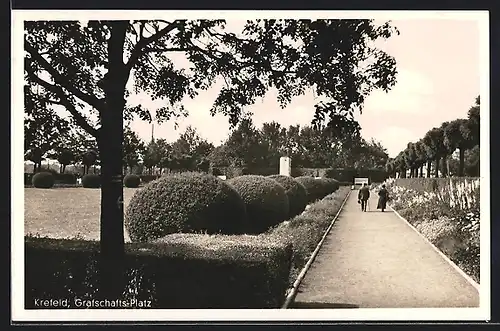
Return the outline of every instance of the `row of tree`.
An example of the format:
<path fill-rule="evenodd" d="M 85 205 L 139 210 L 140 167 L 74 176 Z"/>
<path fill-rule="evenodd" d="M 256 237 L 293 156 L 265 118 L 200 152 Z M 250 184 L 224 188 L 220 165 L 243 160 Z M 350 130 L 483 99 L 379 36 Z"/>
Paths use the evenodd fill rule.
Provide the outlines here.
<path fill-rule="evenodd" d="M 475 99 L 475 104 L 469 109 L 467 118 L 461 118 L 451 121 L 443 122 L 441 126 L 433 128 L 427 132 L 423 138 L 415 142 L 408 143 L 407 148 L 399 153 L 395 158 L 389 159 L 386 165 L 386 169 L 391 175 L 405 178 L 408 172 L 410 177 L 431 177 L 432 173 L 434 177 L 455 175 L 460 176 L 479 176 L 480 111 L 480 96 Z M 458 162 L 454 162 L 453 156 L 458 149 Z M 424 166 L 426 167 L 426 175 L 423 170 Z"/>
<path fill-rule="evenodd" d="M 221 167 L 236 166 L 250 168 L 278 168 L 280 156 L 287 156 L 291 158 L 294 167 L 315 168 L 328 168 L 332 167 L 343 168 L 371 168 L 384 167 L 388 157 L 386 150 L 381 144 L 375 141 L 366 141 L 359 134 L 359 128 L 354 135 L 346 135 L 342 133 L 335 134 L 327 127 L 303 126 L 297 125 L 286 128 L 276 122 L 264 123 L 260 129 L 256 128 L 250 119 L 244 119 L 223 144 L 216 147 L 210 156 L 210 162 L 213 167 Z"/>
<path fill-rule="evenodd" d="M 216 147 L 200 136 L 193 127 L 189 126 L 172 144 L 163 139 L 153 139 L 147 144 L 127 125 L 124 130 L 123 153 L 124 172 L 149 173 L 161 173 L 167 169 L 175 171 L 190 170 L 209 171 L 209 167 L 215 167 L 278 168 L 280 156 L 290 156 L 294 167 L 315 168 L 383 168 L 388 159 L 387 151 L 380 143 L 373 140 L 367 141 L 359 135 L 359 127 L 354 135 L 334 134 L 326 128 L 316 128 L 312 126 L 296 126 L 282 127 L 278 122 L 264 123 L 260 129 L 256 128 L 251 119 L 244 119 L 230 134 L 223 144 Z M 35 163 L 35 172 L 40 169 L 43 158 L 56 159 L 61 165 L 60 173 L 64 173 L 67 166 L 74 164 L 83 164 L 85 174 L 92 165 L 100 165 L 96 142 L 80 131 L 63 131 L 58 135 L 53 132 L 49 150 L 45 152 L 38 146 L 29 149 L 26 154 L 26 159 Z M 40 128 L 39 133 L 43 134 L 46 128 Z"/>

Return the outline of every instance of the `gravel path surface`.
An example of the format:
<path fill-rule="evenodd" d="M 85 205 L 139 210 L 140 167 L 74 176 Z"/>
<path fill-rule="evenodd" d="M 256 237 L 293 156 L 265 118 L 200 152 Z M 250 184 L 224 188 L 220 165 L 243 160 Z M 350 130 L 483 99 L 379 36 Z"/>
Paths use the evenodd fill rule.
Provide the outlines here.
<path fill-rule="evenodd" d="M 377 198 L 372 197 L 369 202 L 370 211 L 362 212 L 357 202 L 357 190 L 351 194 L 319 253 L 301 284 L 297 296 L 289 308 L 428 308 L 479 307 L 479 295 L 476 289 L 446 261 L 425 241 L 393 212 L 387 210 L 383 213 L 376 209 Z"/>

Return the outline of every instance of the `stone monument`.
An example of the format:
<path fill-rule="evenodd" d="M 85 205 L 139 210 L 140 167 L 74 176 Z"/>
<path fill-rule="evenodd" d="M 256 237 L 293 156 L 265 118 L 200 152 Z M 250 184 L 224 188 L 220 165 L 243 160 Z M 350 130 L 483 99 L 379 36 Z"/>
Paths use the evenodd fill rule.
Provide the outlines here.
<path fill-rule="evenodd" d="M 279 174 L 282 175 L 287 176 L 291 176 L 291 161 L 289 157 L 288 157 L 285 156 L 280 158 L 280 163 Z"/>

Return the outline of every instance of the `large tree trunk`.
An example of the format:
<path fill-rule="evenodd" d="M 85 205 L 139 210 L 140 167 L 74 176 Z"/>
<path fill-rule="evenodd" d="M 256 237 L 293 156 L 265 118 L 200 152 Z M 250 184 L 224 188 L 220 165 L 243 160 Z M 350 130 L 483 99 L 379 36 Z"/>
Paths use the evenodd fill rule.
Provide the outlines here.
<path fill-rule="evenodd" d="M 427 174 L 427 178 L 430 178 L 431 177 L 431 173 L 432 161 L 427 161 L 427 168 L 426 170 Z"/>
<path fill-rule="evenodd" d="M 101 212 L 100 241 L 101 263 L 101 290 L 104 298 L 115 299 L 120 297 L 124 288 L 123 276 L 124 246 L 123 192 L 123 175 L 122 171 L 123 149 L 123 113 L 125 105 L 124 93 L 128 76 L 123 60 L 123 49 L 125 34 L 128 25 L 128 21 L 110 21 L 111 34 L 108 44 L 108 69 L 103 86 L 106 97 L 106 107 L 101 113 L 101 127 L 98 140 L 101 159 Z"/>
<path fill-rule="evenodd" d="M 443 156 L 441 161 L 441 170 L 444 178 L 448 176 L 448 168 L 447 170 L 448 161 L 447 163 L 448 156 Z"/>
<path fill-rule="evenodd" d="M 465 149 L 463 148 L 459 148 L 459 164 L 458 175 L 459 177 L 463 177 L 464 175 L 464 165 L 465 153 Z"/>
<path fill-rule="evenodd" d="M 440 158 L 438 157 L 436 157 L 435 162 L 435 177 L 438 178 L 439 176 L 440 160 Z"/>

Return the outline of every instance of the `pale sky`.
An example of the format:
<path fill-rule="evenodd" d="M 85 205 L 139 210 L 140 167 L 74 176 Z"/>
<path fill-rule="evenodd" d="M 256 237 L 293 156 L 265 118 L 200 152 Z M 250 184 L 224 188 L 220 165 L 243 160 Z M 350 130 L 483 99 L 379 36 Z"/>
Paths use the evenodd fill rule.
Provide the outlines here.
<path fill-rule="evenodd" d="M 401 35 L 393 37 L 379 46 L 396 58 L 398 71 L 398 82 L 389 93 L 375 91 L 367 98 L 363 113 L 356 116 L 362 128 L 362 136 L 368 139 L 372 137 L 382 142 L 391 156 L 395 156 L 408 142 L 417 140 L 433 127 L 438 126 L 444 121 L 464 117 L 480 91 L 479 40 L 479 27 L 477 21 L 467 20 L 414 19 L 412 20 L 394 20 L 393 24 L 399 29 Z M 201 136 L 217 145 L 229 135 L 228 119 L 222 115 L 210 116 L 209 111 L 220 86 L 215 86 L 210 90 L 202 92 L 194 99 L 186 99 L 185 106 L 189 111 L 189 116 L 179 121 L 179 128 L 175 131 L 173 121 L 161 125 L 155 124 L 154 132 L 155 138 L 163 138 L 173 142 L 188 125 L 195 127 Z M 309 125 L 313 117 L 315 97 L 311 94 L 296 98 L 285 110 L 280 108 L 274 93 L 270 92 L 266 97 L 247 109 L 253 113 L 254 123 L 258 126 L 265 122 L 276 121 L 285 126 L 298 124 Z M 151 127 L 149 123 L 138 120 L 132 123 L 132 127 L 142 139 L 149 141 L 151 136 Z M 147 95 L 137 95 L 128 100 L 132 104 L 141 103 L 154 109 L 158 103 L 151 102 Z M 239 25 L 243 22 L 228 22 L 228 25 Z"/>

